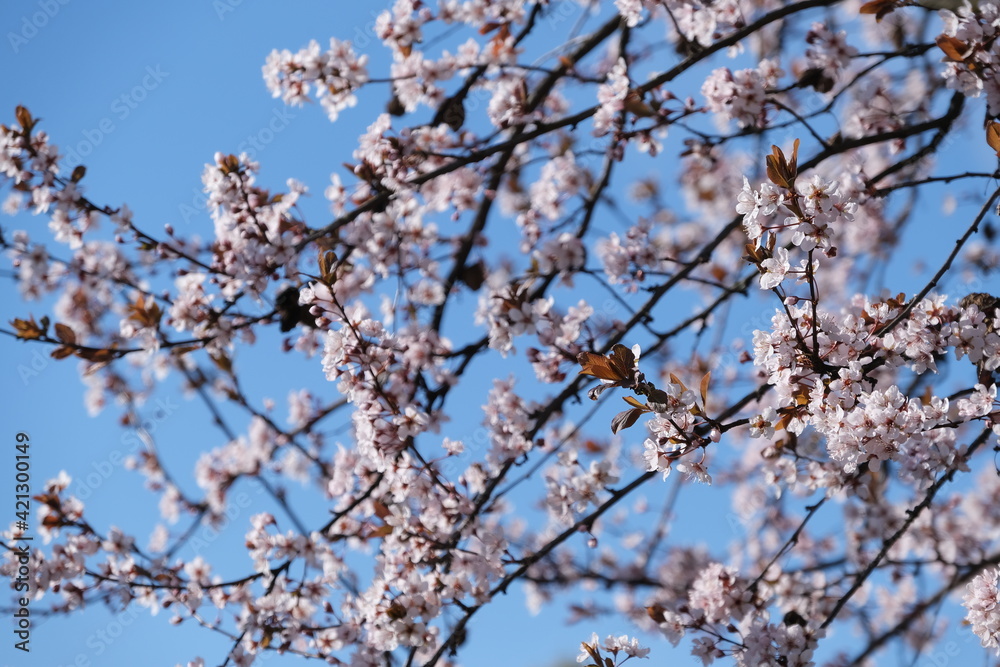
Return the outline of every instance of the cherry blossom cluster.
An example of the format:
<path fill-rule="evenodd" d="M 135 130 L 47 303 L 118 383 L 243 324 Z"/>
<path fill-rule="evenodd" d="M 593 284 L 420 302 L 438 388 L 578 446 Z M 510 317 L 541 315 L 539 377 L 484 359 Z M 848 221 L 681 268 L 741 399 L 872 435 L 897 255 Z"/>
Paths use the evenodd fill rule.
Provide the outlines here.
<path fill-rule="evenodd" d="M 744 186 L 738 197 L 736 212 L 743 215 L 743 225 L 750 242 L 757 244 L 763 243 L 766 231 L 766 246 L 754 251 L 754 260 L 761 270 L 760 287 L 769 290 L 778 288 L 791 273 L 801 281 L 807 281 L 819 265 L 813 251 L 820 250 L 826 256 L 835 256 L 838 251 L 834 241 L 848 223 L 852 223 L 858 207 L 857 202 L 846 199 L 839 192 L 839 184 L 835 181 L 826 181 L 816 173 L 807 181 L 796 180 L 797 142 L 790 164 L 779 148 L 774 147 L 774 173 L 769 182 L 761 183 L 760 189 L 752 189 L 748 180 L 744 179 Z M 789 247 L 806 254 L 793 269 Z M 786 239 L 790 247 L 775 244 Z M 785 216 L 781 221 L 775 220 L 780 214 Z"/>
<path fill-rule="evenodd" d="M 577 662 L 582 663 L 592 659 L 592 665 L 620 665 L 630 658 L 647 658 L 650 650 L 640 646 L 637 638 L 630 638 L 626 635 L 616 636 L 608 636 L 602 643 L 594 632 L 589 642 L 581 642 L 581 653 L 577 658 Z M 606 652 L 611 653 L 611 657 L 601 660 L 601 652 L 602 648 Z"/>
<path fill-rule="evenodd" d="M 331 121 L 335 120 L 344 109 L 354 106 L 358 102 L 354 92 L 368 81 L 367 55 L 357 56 L 349 42 L 331 38 L 329 49 L 323 53 L 317 41 L 311 41 L 308 46 L 293 54 L 290 50 L 273 51 L 268 57 L 263 69 L 265 81 L 274 98 L 280 97 L 288 104 L 300 106 L 311 99 L 311 91 L 326 111 Z"/>
<path fill-rule="evenodd" d="M 290 178 L 288 182 L 289 192 L 278 196 L 254 185 L 259 164 L 248 159 L 245 155 L 238 157 L 216 153 L 214 165 L 207 165 L 202 178 L 208 198 L 208 204 L 215 226 L 216 242 L 213 248 L 215 269 L 223 297 L 230 298 L 243 289 L 256 296 L 264 292 L 272 275 L 281 269 L 290 274 L 295 271 L 295 246 L 302 238 L 303 227 L 292 212 L 297 200 L 307 189 Z"/>
<path fill-rule="evenodd" d="M 600 106 L 594 117 L 594 134 L 599 137 L 611 131 L 618 121 L 618 117 L 625 107 L 625 102 L 630 89 L 630 82 L 627 73 L 627 64 L 623 58 L 619 58 L 607 75 L 606 81 L 597 88 L 597 99 Z"/>
<path fill-rule="evenodd" d="M 948 87 L 957 90 L 970 97 L 978 97 L 985 91 L 990 114 L 995 115 L 1000 112 L 1000 87 L 997 83 L 996 62 L 998 50 L 997 39 L 1000 34 L 1000 6 L 993 2 L 980 2 L 974 11 L 971 5 L 964 5 L 954 10 L 942 10 L 943 31 L 937 42 L 944 55 L 944 68 L 942 74 Z"/>
<path fill-rule="evenodd" d="M 756 330 L 754 338 L 755 364 L 765 371 L 787 416 L 787 429 L 799 433 L 811 425 L 823 434 L 831 457 L 851 473 L 861 462 L 876 470 L 885 461 L 900 460 L 926 481 L 954 463 L 956 443 L 950 431 L 939 428 L 952 420 L 947 398 L 908 399 L 895 384 L 878 389 L 875 369 L 906 367 L 918 374 L 936 370 L 935 356 L 940 350 L 953 348 L 957 360 L 967 355 L 994 368 L 1000 363 L 1000 338 L 980 326 L 984 315 L 975 308 L 945 307 L 939 299 L 926 299 L 916 304 L 898 327 L 880 337 L 872 337 L 871 331 L 886 327 L 902 313 L 900 301 L 856 301 L 853 308 L 835 315 L 805 304 L 785 306 L 785 310 L 775 314 L 770 331 Z M 976 420 L 993 412 L 991 396 L 982 387 L 958 404 L 959 417 Z M 814 340 L 819 346 L 803 354 L 801 341 Z M 757 429 L 772 421 L 762 420 Z"/>
<path fill-rule="evenodd" d="M 857 55 L 857 49 L 848 43 L 846 31 L 833 32 L 827 24 L 818 22 L 813 24 L 806 36 L 806 40 L 809 45 L 805 53 L 807 70 L 802 76 L 814 80 L 813 87 L 822 92 L 829 92 L 841 78 L 843 73 L 849 68 L 852 58 Z"/>
<path fill-rule="evenodd" d="M 441 360 L 449 351 L 449 344 L 432 330 L 412 328 L 391 335 L 378 320 L 370 318 L 361 305 L 346 310 L 333 301 L 333 311 L 322 310 L 323 301 L 312 301 L 313 310 L 338 323 L 327 331 L 322 362 L 328 381 L 337 382 L 338 389 L 356 409 L 352 416 L 359 449 L 375 459 L 405 448 L 412 438 L 429 429 L 436 429 L 439 417 L 411 405 L 410 401 L 419 378 L 445 386 L 452 381 L 449 372 L 441 366 Z"/>
<path fill-rule="evenodd" d="M 651 220 L 640 218 L 638 222 L 627 230 L 623 239 L 615 231 L 597 245 L 597 252 L 610 284 L 623 284 L 632 290 L 637 289 L 638 283 L 644 280 L 646 271 L 661 268 L 661 258 L 666 256 L 667 252 L 661 239 L 653 235 L 653 224 Z"/>
<path fill-rule="evenodd" d="M 924 78 L 907 74 L 902 87 L 892 81 L 886 72 L 881 73 L 867 78 L 854 89 L 847 110 L 843 133 L 849 137 L 862 137 L 877 133 L 886 133 L 900 130 L 908 123 L 926 118 L 928 112 L 925 95 L 927 88 Z M 889 143 L 890 152 L 898 154 L 906 147 L 906 140 L 901 138 Z"/>
<path fill-rule="evenodd" d="M 619 481 L 619 474 L 611 460 L 592 460 L 586 465 L 580 461 L 577 449 L 563 448 L 559 454 L 557 464 L 551 467 L 545 477 L 548 488 L 546 503 L 552 518 L 567 525 L 578 519 L 589 507 L 598 505 L 605 499 L 606 489 Z"/>
<path fill-rule="evenodd" d="M 623 387 L 646 399 L 645 403 L 631 396 L 624 399 L 632 408 L 618 414 L 612 421 L 613 433 L 631 426 L 643 415 L 652 416 L 645 424 L 652 435 L 643 442 L 643 456 L 648 472 L 662 472 L 664 480 L 669 476 L 674 461 L 688 454 L 701 451 L 701 461 L 690 455 L 675 467 L 691 478 L 710 485 L 711 479 L 704 464 L 705 448 L 709 441 L 719 441 L 720 434 L 716 426 L 708 420 L 694 392 L 686 388 L 680 380 L 671 374 L 661 388 L 646 380 L 646 376 L 638 370 L 640 350 L 637 345 L 630 349 L 615 344 L 609 357 L 582 351 L 578 358 L 583 368 L 580 373 L 598 378 L 602 383 L 589 391 L 590 398 L 595 401 L 607 390 L 613 387 Z M 702 404 L 708 399 L 706 391 L 708 376 L 702 379 Z M 699 433 L 698 429 L 708 433 L 708 437 Z"/>
<path fill-rule="evenodd" d="M 764 127 L 768 124 L 767 111 L 767 94 L 769 89 L 773 89 L 784 73 L 777 62 L 765 59 L 757 67 L 738 70 L 734 72 L 727 67 L 716 69 L 706 79 L 701 88 L 701 93 L 705 98 L 708 109 L 714 113 L 720 127 L 725 127 L 732 120 L 741 128 L 756 127 Z"/>
<path fill-rule="evenodd" d="M 643 16 L 645 9 L 651 16 L 661 19 L 668 18 L 679 39 L 706 47 L 722 37 L 745 24 L 746 15 L 738 1 L 726 0 L 719 2 L 709 2 L 674 0 L 615 0 L 616 7 L 631 28 L 638 25 Z"/>
<path fill-rule="evenodd" d="M 535 334 L 539 329 L 539 324 L 548 314 L 554 304 L 548 299 L 531 300 L 529 291 L 526 286 L 514 283 L 500 286 L 481 296 L 476 314 L 477 323 L 488 325 L 490 347 L 505 355 L 516 350 L 513 343 L 514 337 L 523 334 Z"/>
<path fill-rule="evenodd" d="M 737 665 L 749 667 L 753 665 L 811 665 L 818 637 L 801 624 L 786 622 L 768 623 L 765 600 L 760 588 L 753 594 L 747 582 L 741 580 L 735 568 L 716 562 L 705 562 L 699 554 L 683 553 L 672 563 L 669 571 L 676 572 L 680 578 L 672 581 L 670 588 L 680 591 L 680 595 L 658 594 L 646 608 L 640 621 L 642 625 L 656 627 L 672 644 L 677 645 L 690 628 L 710 628 L 709 633 L 693 641 L 692 654 L 708 664 L 730 655 Z M 775 592 L 783 584 L 792 589 L 790 580 L 775 586 Z M 691 569 L 682 572 L 678 570 L 682 565 Z"/>
<path fill-rule="evenodd" d="M 980 639 L 983 647 L 993 649 L 1000 656 L 1000 592 L 998 588 L 998 580 L 1000 573 L 997 569 L 989 569 L 978 574 L 967 586 L 963 604 L 967 608 L 966 621 L 972 626 L 972 630 Z"/>

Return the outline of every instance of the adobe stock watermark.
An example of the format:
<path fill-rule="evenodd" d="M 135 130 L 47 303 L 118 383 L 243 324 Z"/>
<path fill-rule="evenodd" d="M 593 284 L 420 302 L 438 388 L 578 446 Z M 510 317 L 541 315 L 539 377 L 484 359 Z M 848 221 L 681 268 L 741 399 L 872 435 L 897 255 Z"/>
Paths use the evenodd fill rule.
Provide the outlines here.
<path fill-rule="evenodd" d="M 69 4 L 70 0 L 39 0 L 36 4 L 38 11 L 23 16 L 18 31 L 8 31 L 7 39 L 15 55 L 32 39 L 39 34 L 60 11 L 63 6 Z"/>
<path fill-rule="evenodd" d="M 220 21 L 224 21 L 227 14 L 234 12 L 237 7 L 243 4 L 243 0 L 214 0 L 212 5 L 217 17 Z"/>
<path fill-rule="evenodd" d="M 143 446 L 143 438 L 151 435 L 179 409 L 179 405 L 172 402 L 171 397 L 164 399 L 158 397 L 155 401 L 155 409 L 141 421 L 139 425 L 123 434 L 120 439 L 120 447 L 114 449 L 102 459 L 91 463 L 91 469 L 72 475 L 75 482 L 70 493 L 81 500 L 86 500 L 110 478 L 118 468 L 124 465 L 126 457 L 138 451 Z"/>
<path fill-rule="evenodd" d="M 235 155 L 246 154 L 249 160 L 253 160 L 271 144 L 275 141 L 276 137 L 285 130 L 296 116 L 285 107 L 280 107 L 272 110 L 271 116 L 267 123 L 254 132 L 248 135 L 236 146 Z M 179 205 L 178 212 L 185 224 L 189 224 L 193 217 L 206 210 L 208 197 L 202 189 L 195 188 L 190 201 Z"/>
<path fill-rule="evenodd" d="M 84 642 L 88 651 L 77 653 L 72 662 L 59 664 L 57 667 L 90 667 L 105 663 L 100 660 L 95 661 L 91 658 L 100 658 L 118 641 L 141 614 L 149 614 L 148 609 L 140 607 L 138 603 L 132 602 L 123 610 L 115 615 L 102 627 L 89 634 Z"/>
<path fill-rule="evenodd" d="M 92 154 L 97 147 L 102 144 L 106 137 L 117 129 L 116 122 L 125 121 L 170 74 L 162 70 L 160 65 L 146 67 L 140 82 L 114 99 L 110 105 L 111 116 L 102 117 L 96 127 L 82 131 L 83 140 L 69 146 L 65 155 L 64 163 L 70 169 L 82 163 L 83 159 Z"/>
<path fill-rule="evenodd" d="M 189 541 L 186 547 L 196 556 L 219 538 L 224 531 L 252 507 L 256 496 L 260 496 L 264 490 L 263 484 L 256 480 L 250 479 L 252 494 L 246 490 L 241 490 L 230 496 L 221 516 L 213 523 L 203 523 Z"/>
<path fill-rule="evenodd" d="M 48 367 L 51 362 L 50 357 L 42 354 L 36 346 L 32 351 L 31 360 L 27 363 L 18 364 L 16 369 L 18 374 L 21 379 L 23 386 L 27 387 L 32 379 L 38 376 Z"/>

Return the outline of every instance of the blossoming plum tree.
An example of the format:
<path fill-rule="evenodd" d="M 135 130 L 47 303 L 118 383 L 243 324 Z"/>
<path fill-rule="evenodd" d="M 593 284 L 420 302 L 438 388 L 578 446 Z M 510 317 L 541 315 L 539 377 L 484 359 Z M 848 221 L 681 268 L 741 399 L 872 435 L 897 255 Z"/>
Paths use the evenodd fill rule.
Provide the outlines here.
<path fill-rule="evenodd" d="M 535 609 L 599 584 L 613 594 L 614 607 L 574 603 L 575 613 L 629 635 L 583 641 L 580 662 L 602 666 L 687 648 L 704 663 L 781 666 L 882 664 L 891 645 L 911 665 L 959 622 L 958 599 L 983 646 L 1000 650 L 1000 478 L 990 452 L 1000 435 L 998 301 L 989 285 L 1000 265 L 993 222 L 996 172 L 954 168 L 968 153 L 1000 151 L 1000 5 L 986 1 L 934 12 L 914 1 L 699 0 L 396 0 L 374 27 L 393 60 L 389 72 L 369 72 L 369 54 L 340 38 L 267 55 L 262 76 L 274 96 L 293 106 L 316 100 L 333 122 L 364 97 L 388 101 L 324 188 L 333 219 L 306 220 L 297 205 L 308 186 L 291 178 L 279 192 L 259 183 L 260 165 L 245 155 L 217 154 L 202 175 L 215 236 L 205 241 L 151 228 L 141 212 L 88 197 L 85 167 L 62 169 L 58 144 L 26 107 L 0 128 L 0 162 L 9 214 L 30 210 L 49 228 L 0 232 L 24 300 L 56 295 L 54 311 L 38 320 L 24 309 L 10 314 L 3 332 L 79 362 L 90 408 L 123 411 L 127 425 L 165 376 L 176 373 L 212 413 L 222 441 L 192 460 L 198 494 L 175 481 L 150 438 L 132 464 L 159 498 L 161 515 L 148 548 L 71 495 L 69 470 L 35 497 L 48 547 L 32 551 L 31 590 L 56 613 L 73 614 L 88 605 L 139 606 L 229 637 L 232 649 L 212 663 L 248 665 L 270 651 L 341 665 L 459 665 L 469 622 L 498 596 L 522 585 Z M 246 390 L 240 351 L 279 326 L 285 337 L 274 353 L 309 358 L 331 383 L 326 396 L 289 386 L 287 417 Z M 197 526 L 219 522 L 235 489 L 251 479 L 263 484 L 274 506 L 244 522 L 243 575 L 222 577 L 219 564 L 177 556 Z M 711 484 L 744 527 L 727 551 L 723 529 L 712 547 L 664 539 L 680 510 L 674 492 L 690 480 Z M 937 225 L 933 235 L 948 252 L 929 280 L 879 269 L 928 245 L 910 238 L 941 183 L 977 201 L 962 225 Z M 284 491 L 292 481 L 307 483 L 330 513 L 322 523 L 307 522 Z M 638 152 L 676 171 L 674 185 L 637 173 Z M 511 368 L 478 397 L 472 379 L 498 358 Z M 481 407 L 476 436 L 455 427 L 472 404 Z M 582 6 L 581 20 L 552 21 L 564 5 Z M 239 426 L 224 418 L 217 405 L 226 402 L 246 417 Z M 513 504 L 511 493 L 541 501 L 542 513 Z M 590 416 L 624 398 L 609 423 Z"/>

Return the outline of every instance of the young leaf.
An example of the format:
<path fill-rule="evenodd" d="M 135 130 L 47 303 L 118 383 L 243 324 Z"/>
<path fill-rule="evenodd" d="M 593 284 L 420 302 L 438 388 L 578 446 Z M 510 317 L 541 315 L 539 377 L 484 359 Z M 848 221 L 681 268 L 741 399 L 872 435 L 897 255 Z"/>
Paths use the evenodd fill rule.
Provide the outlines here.
<path fill-rule="evenodd" d="M 631 384 L 634 373 L 635 357 L 631 350 L 623 345 L 617 344 L 612 349 L 611 355 L 606 357 L 595 353 L 587 352 L 582 352 L 576 357 L 583 368 L 578 374 L 590 375 L 599 379 L 620 383 Z"/>
<path fill-rule="evenodd" d="M 55 332 L 58 339 L 64 343 L 71 345 L 76 344 L 76 335 L 72 328 L 67 325 L 60 323 L 55 323 Z"/>
<path fill-rule="evenodd" d="M 998 157 L 1000 157 L 1000 122 L 994 121 L 989 122 L 986 131 L 986 137 L 988 145 L 996 152 Z"/>
<path fill-rule="evenodd" d="M 587 652 L 597 665 L 602 664 L 602 660 L 600 652 L 596 645 L 592 645 L 582 642 L 581 645 L 583 649 Z"/>
<path fill-rule="evenodd" d="M 115 355 L 114 348 L 110 349 L 79 349 L 75 350 L 77 356 L 88 361 L 105 365 L 113 359 Z"/>
<path fill-rule="evenodd" d="M 667 610 L 661 605 L 656 604 L 645 608 L 649 618 L 659 625 L 666 621 L 664 613 Z"/>
<path fill-rule="evenodd" d="M 163 312 L 159 306 L 151 296 L 147 302 L 145 295 L 140 294 L 135 303 L 128 306 L 129 320 L 135 322 L 140 326 L 144 328 L 153 328 L 157 327 L 162 316 Z"/>
<path fill-rule="evenodd" d="M 612 420 L 612 432 L 616 433 L 622 429 L 631 427 L 643 413 L 646 409 L 638 408 L 634 408 L 618 413 Z"/>
<path fill-rule="evenodd" d="M 15 116 L 22 129 L 26 132 L 30 132 L 35 123 L 28 109 L 20 105 L 18 105 L 15 110 Z"/>
<path fill-rule="evenodd" d="M 797 154 L 800 141 L 796 139 L 793 145 L 792 157 L 790 163 L 786 158 L 779 147 L 772 145 L 772 154 L 765 157 L 766 167 L 766 172 L 769 179 L 774 184 L 787 189 L 791 189 L 797 175 Z"/>
<path fill-rule="evenodd" d="M 898 0 L 872 0 L 862 5 L 859 10 L 859 14 L 875 14 L 877 22 L 903 4 Z"/>
<path fill-rule="evenodd" d="M 800 141 L 797 137 L 793 143 L 793 148 L 791 160 L 787 167 L 790 182 L 794 182 L 797 176 L 797 164 L 798 152 Z"/>
<path fill-rule="evenodd" d="M 965 62 L 969 48 L 967 44 L 959 39 L 942 34 L 938 36 L 935 43 L 944 53 L 947 58 L 956 62 Z"/>
<path fill-rule="evenodd" d="M 772 145 L 772 155 L 767 155 L 765 159 L 766 165 L 766 173 L 769 180 L 776 185 L 787 189 L 789 184 L 783 175 L 783 168 L 785 164 L 785 158 L 779 147 Z"/>
<path fill-rule="evenodd" d="M 577 358 L 583 369 L 578 374 L 593 376 L 600 379 L 615 380 L 608 358 L 591 352 L 581 352 Z"/>
<path fill-rule="evenodd" d="M 16 332 L 17 338 L 28 340 L 40 338 L 44 333 L 44 329 L 39 326 L 32 316 L 27 320 L 16 318 L 10 322 Z"/>
<path fill-rule="evenodd" d="M 619 376 L 622 381 L 626 380 L 631 381 L 635 366 L 635 356 L 631 349 L 621 344 L 615 344 L 612 349 L 610 360 L 612 367 Z"/>
<path fill-rule="evenodd" d="M 600 384 L 588 390 L 588 397 L 592 400 L 598 400 L 601 394 L 612 385 Z"/>
<path fill-rule="evenodd" d="M 74 353 L 74 349 L 70 347 L 66 346 L 59 346 L 53 350 L 50 354 L 51 357 L 55 359 L 61 359 L 70 356 Z"/>
<path fill-rule="evenodd" d="M 636 90 L 630 90 L 627 94 L 624 103 L 624 109 L 638 117 L 648 117 L 656 115 L 656 110 L 647 102 L 643 98 Z"/>
<path fill-rule="evenodd" d="M 220 370 L 228 374 L 232 374 L 232 359 L 223 352 L 209 354 L 211 360 Z"/>
<path fill-rule="evenodd" d="M 623 400 L 634 407 L 644 409 L 648 409 L 647 406 L 632 396 L 623 397 Z"/>

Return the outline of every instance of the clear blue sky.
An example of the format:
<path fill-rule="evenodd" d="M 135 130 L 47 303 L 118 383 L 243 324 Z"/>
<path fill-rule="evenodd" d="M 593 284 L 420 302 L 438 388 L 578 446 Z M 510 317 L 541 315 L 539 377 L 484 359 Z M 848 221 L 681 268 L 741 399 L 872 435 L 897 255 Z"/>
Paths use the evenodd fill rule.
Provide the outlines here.
<path fill-rule="evenodd" d="M 322 193 L 332 171 L 348 158 L 360 133 L 382 109 L 387 96 L 374 86 L 332 126 L 319 107 L 287 108 L 266 91 L 260 72 L 271 48 L 299 49 L 312 38 L 323 44 L 332 36 L 354 40 L 357 49 L 370 54 L 372 76 L 384 76 L 388 57 L 370 30 L 384 2 L 305 1 L 288 4 L 239 2 L 114 3 L 113 9 L 96 9 L 81 0 L 9 0 L 2 5 L 0 122 L 12 124 L 14 105 L 23 104 L 44 121 L 41 126 L 66 153 L 72 149 L 89 169 L 84 183 L 92 201 L 114 206 L 127 201 L 140 225 L 157 231 L 170 222 L 183 234 L 211 235 L 211 221 L 200 208 L 202 168 L 215 151 L 232 152 L 253 149 L 262 165 L 261 182 L 279 189 L 289 176 L 308 184 L 314 196 L 303 205 L 311 224 L 330 218 Z M 125 526 L 143 542 L 153 526 L 143 523 L 156 514 L 155 498 L 142 488 L 142 478 L 119 465 L 119 454 L 130 453 L 132 439 L 114 423 L 113 411 L 98 420 L 87 417 L 75 362 L 49 360 L 47 349 L 0 338 L 0 366 L 3 370 L 3 439 L 23 430 L 32 434 L 32 476 L 36 486 L 65 469 L 83 486 L 89 513 L 106 523 Z M 97 606 L 68 618 L 36 619 L 29 661 L 12 649 L 7 634 L 0 634 L 0 663 L 5 665 L 86 666 L 174 665 L 199 655 L 217 665 L 230 643 L 196 626 L 167 627 L 165 613 L 155 618 L 130 612 L 121 617 Z M 566 629 L 564 608 L 556 604 L 539 617 L 529 617 L 518 589 L 475 617 L 463 663 L 487 667 L 512 664 L 510 648 L 520 646 L 512 663 L 540 666 L 575 657 L 579 641 L 600 634 L 632 632 L 626 623 L 585 623 Z M 150 404 L 143 416 L 156 425 L 154 434 L 168 461 L 177 461 L 178 473 L 189 476 L 196 452 L 223 444 L 200 403 L 181 396 L 175 383 L 164 386 L 162 412 Z M 265 339 L 243 359 L 255 371 L 247 376 L 249 395 L 274 397 L 283 411 L 287 387 L 299 384 L 330 395 L 316 366 L 275 354 L 273 340 Z M 234 573 L 249 571 L 249 562 L 239 548 L 250 514 L 270 508 L 261 495 L 246 487 L 247 507 L 239 509 L 232 528 L 206 547 L 206 556 Z M 728 498 L 715 497 L 706 487 L 693 487 L 682 494 L 691 505 L 716 518 L 728 511 Z M 43 315 L 52 303 L 20 304 L 9 281 L 0 293 L 3 315 Z M 658 664 L 696 665 L 684 652 L 654 639 L 652 660 Z M 47 238 L 44 217 L 2 221 L 5 229 L 29 228 L 36 239 Z M 8 463 L 0 455 L 0 507 L 11 495 Z M 266 654 L 260 664 L 288 665 L 302 660 Z M 287 383 L 270 392 L 270 379 L 280 372 Z M 704 517 L 686 514 L 695 528 Z M 232 553 L 227 561 L 210 555 Z"/>

